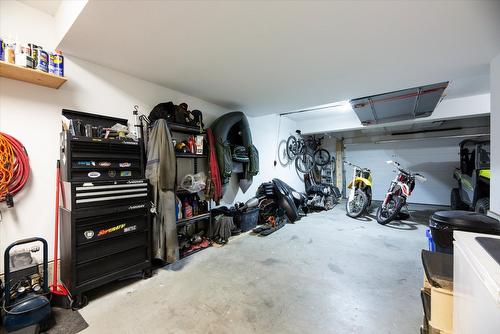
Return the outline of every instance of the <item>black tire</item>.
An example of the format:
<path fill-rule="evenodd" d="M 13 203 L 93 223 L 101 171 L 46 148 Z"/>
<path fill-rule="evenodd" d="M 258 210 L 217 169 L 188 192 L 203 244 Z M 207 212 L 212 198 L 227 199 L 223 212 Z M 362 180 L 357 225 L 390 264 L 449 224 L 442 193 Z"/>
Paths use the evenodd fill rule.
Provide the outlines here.
<path fill-rule="evenodd" d="M 152 277 L 152 270 L 150 269 L 145 269 L 144 271 L 143 269 L 142 275 L 142 279 L 148 279 Z"/>
<path fill-rule="evenodd" d="M 319 149 L 314 152 L 314 158 L 315 164 L 319 166 L 323 166 L 327 165 L 330 161 L 330 154 L 327 150 L 323 149 Z"/>
<path fill-rule="evenodd" d="M 401 211 L 398 213 L 397 220 L 406 220 L 410 218 L 410 214 L 407 212 L 403 212 Z"/>
<path fill-rule="evenodd" d="M 297 140 L 295 136 L 289 136 L 286 143 L 286 153 L 290 161 L 291 160 L 292 160 L 297 156 L 298 152 L 297 153 L 298 147 L 297 148 L 298 143 Z"/>
<path fill-rule="evenodd" d="M 451 210 L 461 210 L 466 208 L 465 204 L 462 201 L 460 197 L 460 190 L 457 188 L 453 188 L 451 192 L 450 199 L 450 206 Z"/>
<path fill-rule="evenodd" d="M 474 210 L 475 212 L 483 214 L 487 214 L 488 211 L 490 206 L 490 202 L 489 198 L 481 198 L 477 200 Z"/>
<path fill-rule="evenodd" d="M 71 305 L 71 309 L 74 311 L 78 310 L 88 305 L 88 300 L 87 296 L 82 294 L 83 295 L 77 295 L 75 299 L 72 300 Z"/>
<path fill-rule="evenodd" d="M 382 208 L 382 204 L 377 210 L 376 217 L 378 223 L 382 225 L 385 225 L 389 223 L 393 220 L 398 216 L 400 211 L 404 204 L 404 200 L 402 197 L 398 196 L 393 196 L 389 201 L 388 205 L 390 205 L 394 209 L 389 212 L 383 212 Z"/>
<path fill-rule="evenodd" d="M 370 186 L 367 186 L 366 191 L 366 192 L 368 199 L 368 203 L 367 208 L 368 210 L 371 206 L 372 202 L 372 190 Z"/>
<path fill-rule="evenodd" d="M 360 216 L 365 212 L 368 205 L 368 198 L 366 194 L 362 191 L 360 189 L 356 189 L 355 191 L 354 200 L 353 202 L 346 201 L 346 213 L 348 216 L 352 218 L 356 218 Z"/>
<path fill-rule="evenodd" d="M 296 157 L 295 162 L 295 166 L 298 171 L 305 174 L 310 172 L 314 166 L 314 160 L 313 156 L 309 153 L 304 153 Z"/>

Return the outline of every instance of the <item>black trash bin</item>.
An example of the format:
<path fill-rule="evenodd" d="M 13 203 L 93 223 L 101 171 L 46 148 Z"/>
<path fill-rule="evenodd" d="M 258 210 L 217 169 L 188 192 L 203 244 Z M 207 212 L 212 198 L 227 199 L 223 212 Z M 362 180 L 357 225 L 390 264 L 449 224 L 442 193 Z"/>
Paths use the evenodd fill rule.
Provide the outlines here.
<path fill-rule="evenodd" d="M 500 235 L 500 222 L 494 218 L 474 212 L 457 210 L 451 211 L 437 211 L 429 218 L 429 225 L 434 242 L 436 246 L 436 251 L 453 254 L 453 231 L 455 230 L 472 232 L 490 234 Z"/>

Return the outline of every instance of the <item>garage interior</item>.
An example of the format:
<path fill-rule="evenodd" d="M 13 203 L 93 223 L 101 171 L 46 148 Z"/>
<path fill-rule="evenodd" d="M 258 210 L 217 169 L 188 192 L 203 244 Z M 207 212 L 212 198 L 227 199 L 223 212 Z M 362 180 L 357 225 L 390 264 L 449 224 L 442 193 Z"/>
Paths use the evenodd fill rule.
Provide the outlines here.
<path fill-rule="evenodd" d="M 185 1 L 1 0 L 0 5 L 0 244 L 2 259 L 0 266 L 1 333 L 305 333 L 500 333 L 500 195 L 500 180 L 493 176 L 500 166 L 500 1 Z"/>

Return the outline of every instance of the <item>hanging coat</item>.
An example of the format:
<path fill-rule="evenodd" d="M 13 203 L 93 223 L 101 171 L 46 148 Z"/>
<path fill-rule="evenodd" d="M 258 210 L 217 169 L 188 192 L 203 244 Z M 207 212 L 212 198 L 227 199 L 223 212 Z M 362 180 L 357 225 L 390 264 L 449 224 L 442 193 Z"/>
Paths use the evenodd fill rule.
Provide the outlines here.
<path fill-rule="evenodd" d="M 175 192 L 176 170 L 176 162 L 175 153 L 170 132 L 165 119 L 158 119 L 154 124 L 148 137 L 147 150 L 146 178 L 148 178 L 153 188 L 154 201 L 157 213 L 153 219 L 153 257 L 161 259 L 169 263 L 173 263 L 179 259 L 179 255 L 175 209 Z"/>

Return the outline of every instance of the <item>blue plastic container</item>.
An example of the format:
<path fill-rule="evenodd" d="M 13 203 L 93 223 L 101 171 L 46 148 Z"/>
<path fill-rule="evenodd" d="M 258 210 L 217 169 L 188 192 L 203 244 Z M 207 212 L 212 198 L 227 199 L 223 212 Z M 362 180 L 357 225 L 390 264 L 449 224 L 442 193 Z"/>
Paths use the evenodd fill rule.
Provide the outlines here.
<path fill-rule="evenodd" d="M 428 245 L 429 251 L 434 252 L 436 251 L 435 244 L 433 239 L 432 236 L 430 229 L 428 229 L 426 230 L 426 234 L 428 241 Z"/>

